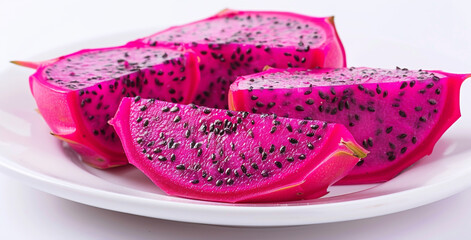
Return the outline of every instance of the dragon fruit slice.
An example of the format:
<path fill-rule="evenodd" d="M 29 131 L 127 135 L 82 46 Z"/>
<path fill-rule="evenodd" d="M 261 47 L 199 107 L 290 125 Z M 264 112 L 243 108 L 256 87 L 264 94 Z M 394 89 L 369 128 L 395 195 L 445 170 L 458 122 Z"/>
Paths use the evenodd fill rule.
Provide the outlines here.
<path fill-rule="evenodd" d="M 115 117 L 111 121 L 123 143 L 126 154 L 130 162 L 143 172 L 158 186 L 170 195 L 196 199 L 225 202 L 271 202 L 315 198 L 324 195 L 328 186 L 348 173 L 366 152 L 353 138 L 344 126 L 318 121 L 300 120 L 276 117 L 276 115 L 262 115 L 201 107 L 192 104 L 182 105 L 150 99 L 124 98 Z"/>
<path fill-rule="evenodd" d="M 83 161 L 99 168 L 105 168 L 127 164 L 128 163 L 120 142 L 113 128 L 106 124 L 115 113 L 122 97 L 137 96 L 150 97 L 180 103 L 189 103 L 194 96 L 199 79 L 199 73 L 197 59 L 193 52 L 184 52 L 161 47 L 135 46 L 95 49 L 87 49 L 55 59 L 39 63 L 21 62 L 17 61 L 13 63 L 38 69 L 30 78 L 30 87 L 37 104 L 39 111 L 50 127 L 53 135 L 65 141 L 82 156 Z"/>
<path fill-rule="evenodd" d="M 292 69 L 287 70 L 277 69 L 270 69 L 262 73 L 241 77 L 231 86 L 229 97 L 231 109 L 261 113 L 274 113 L 280 116 L 304 119 L 315 119 L 344 124 L 352 134 L 370 153 L 368 157 L 359 162 L 355 168 L 338 183 L 349 184 L 376 183 L 389 180 L 421 158 L 431 153 L 435 144 L 444 132 L 460 117 L 459 104 L 459 90 L 463 80 L 471 75 L 459 75 L 436 71 L 414 71 L 405 69 L 387 70 L 386 69 L 361 68 L 322 69 L 314 70 Z"/>
<path fill-rule="evenodd" d="M 230 84 L 239 76 L 261 71 L 267 65 L 280 68 L 295 67 L 313 68 L 318 67 L 345 67 L 345 53 L 341 42 L 337 34 L 332 17 L 318 18 L 285 12 L 269 12 L 224 10 L 220 13 L 206 19 L 180 26 L 173 27 L 136 41 L 151 45 L 178 46 L 194 50 L 200 59 L 201 82 L 195 97 L 194 103 L 215 108 L 228 108 L 227 101 L 227 96 Z"/>

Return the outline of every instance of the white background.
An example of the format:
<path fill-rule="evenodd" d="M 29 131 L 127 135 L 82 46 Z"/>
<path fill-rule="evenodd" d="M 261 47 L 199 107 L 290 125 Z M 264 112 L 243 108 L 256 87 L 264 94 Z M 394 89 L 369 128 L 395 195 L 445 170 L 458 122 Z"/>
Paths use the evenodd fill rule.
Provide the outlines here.
<path fill-rule="evenodd" d="M 47 58 L 56 57 L 48 54 L 48 50 L 64 46 L 99 47 L 91 39 L 130 31 L 129 40 L 154 32 L 164 27 L 184 23 L 206 17 L 224 8 L 277 10 L 292 11 L 315 16 L 335 15 L 337 28 L 347 51 L 347 64 L 392 68 L 397 65 L 411 68 L 438 69 L 454 72 L 471 72 L 471 4 L 466 1 L 391 1 L 387 3 L 376 1 L 231 1 L 96 1 L 85 0 L 75 1 L 14 1 L 0 0 L 0 71 L 10 68 L 9 60 L 40 60 L 37 55 Z M 0 175 L 0 239 L 222 239 L 363 239 L 468 239 L 471 234 L 471 189 L 442 201 L 404 212 L 368 219 L 338 223 L 282 228 L 233 228 L 173 222 L 136 216 L 98 209 L 58 198 L 30 188 L 8 177 Z M 378 47 L 370 40 L 368 45 L 362 44 L 366 38 L 392 42 L 390 48 Z M 418 53 L 422 60 L 429 51 L 435 52 L 424 62 L 416 62 Z M 124 43 L 123 39 L 115 40 L 111 38 L 108 44 L 115 45 Z M 1 87 L 8 87 L 8 79 L 0 79 Z M 396 62 L 388 59 L 401 59 Z"/>

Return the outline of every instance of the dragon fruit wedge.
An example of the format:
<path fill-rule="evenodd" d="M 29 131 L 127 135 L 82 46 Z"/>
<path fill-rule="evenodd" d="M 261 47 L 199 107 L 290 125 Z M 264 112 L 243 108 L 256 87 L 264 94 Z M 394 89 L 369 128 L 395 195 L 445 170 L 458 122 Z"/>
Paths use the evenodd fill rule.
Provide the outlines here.
<path fill-rule="evenodd" d="M 304 119 L 315 119 L 344 124 L 352 134 L 370 153 L 339 183 L 346 184 L 357 184 L 383 182 L 392 178 L 424 156 L 431 153 L 435 144 L 445 131 L 460 117 L 459 102 L 460 85 L 469 75 L 452 74 L 439 71 L 414 71 L 400 68 L 390 70 L 360 67 L 362 68 L 319 69 L 308 70 L 302 69 L 270 69 L 264 72 L 238 78 L 230 87 L 229 100 L 231 109 L 261 113 L 276 114 L 280 116 Z"/>
<path fill-rule="evenodd" d="M 161 47 L 137 46 L 131 46 L 82 50 L 78 52 L 40 63 L 15 61 L 14 63 L 29 67 L 36 68 L 36 72 L 30 76 L 30 87 L 37 104 L 39 111 L 51 129 L 53 135 L 66 142 L 81 155 L 83 161 L 97 168 L 106 168 L 123 165 L 128 163 L 120 142 L 113 128 L 106 124 L 115 113 L 122 98 L 134 96 L 151 97 L 177 103 L 189 103 L 194 96 L 196 87 L 199 81 L 199 72 L 196 54 Z"/>
<path fill-rule="evenodd" d="M 142 99 L 124 98 L 115 116 L 110 122 L 114 127 L 123 143 L 124 148 L 130 162 L 143 172 L 158 186 L 168 194 L 188 198 L 224 202 L 272 202 L 316 198 L 325 194 L 328 186 L 347 174 L 367 152 L 355 142 L 345 126 L 318 121 L 282 118 L 275 115 L 262 115 L 219 109 L 214 109 L 193 105 L 182 105 L 150 99 Z"/>
<path fill-rule="evenodd" d="M 214 108 L 228 108 L 227 101 L 227 96 L 230 84 L 239 76 L 261 71 L 267 65 L 278 68 L 299 67 L 309 68 L 322 67 L 329 67 L 333 68 L 346 66 L 344 49 L 336 31 L 332 17 L 318 18 L 285 12 L 269 12 L 224 10 L 217 15 L 195 22 L 180 26 L 172 27 L 145 38 L 139 39 L 132 43 L 138 42 L 154 46 L 178 46 L 194 50 L 200 59 L 201 82 L 196 93 L 194 103 Z"/>

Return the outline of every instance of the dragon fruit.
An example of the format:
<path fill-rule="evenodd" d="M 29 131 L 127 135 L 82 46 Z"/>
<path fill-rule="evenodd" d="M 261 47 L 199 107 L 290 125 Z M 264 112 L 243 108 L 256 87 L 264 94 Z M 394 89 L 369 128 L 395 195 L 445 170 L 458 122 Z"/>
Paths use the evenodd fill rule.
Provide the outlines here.
<path fill-rule="evenodd" d="M 272 202 L 316 198 L 325 194 L 328 186 L 342 177 L 356 165 L 360 158 L 365 157 L 366 152 L 353 138 L 344 126 L 318 121 L 299 120 L 278 117 L 274 115 L 262 115 L 201 107 L 192 104 L 182 105 L 150 99 L 124 98 L 115 116 L 110 122 L 114 127 L 123 143 L 126 154 L 130 162 L 143 172 L 158 186 L 168 194 L 188 198 L 224 202 Z"/>
<path fill-rule="evenodd" d="M 332 17 L 318 18 L 284 12 L 269 12 L 224 10 L 220 13 L 206 19 L 180 26 L 172 27 L 148 37 L 134 41 L 154 46 L 178 46 L 194 50 L 200 59 L 201 82 L 196 93 L 194 103 L 215 108 L 228 108 L 227 101 L 227 96 L 230 84 L 239 76 L 261 71 L 267 65 L 280 68 L 295 67 L 313 68 L 318 67 L 345 67 L 345 53 L 341 42 L 337 34 Z"/>
<path fill-rule="evenodd" d="M 197 59 L 194 53 L 159 47 L 138 46 L 132 46 L 95 49 L 88 49 L 41 63 L 23 62 L 17 61 L 13 63 L 38 69 L 30 78 L 30 87 L 37 104 L 39 111 L 50 127 L 53 135 L 65 141 L 80 154 L 84 162 L 98 168 L 106 168 L 123 165 L 128 163 L 120 142 L 113 128 L 106 124 L 115 113 L 122 97 L 139 96 L 152 97 L 177 103 L 189 103 L 194 96 L 199 79 L 199 73 Z"/>
<path fill-rule="evenodd" d="M 444 132 L 460 117 L 459 104 L 459 92 L 461 84 L 468 75 L 459 75 L 436 71 L 414 71 L 406 69 L 387 70 L 361 67 L 361 68 L 322 69 L 313 70 L 293 69 L 270 69 L 264 72 L 238 78 L 230 88 L 229 99 L 231 109 L 261 113 L 278 114 L 279 116 L 306 119 L 315 119 L 344 124 L 356 139 L 370 154 L 364 159 L 343 179 L 338 183 L 349 184 L 375 183 L 389 180 L 421 158 L 431 153 L 435 144 Z"/>

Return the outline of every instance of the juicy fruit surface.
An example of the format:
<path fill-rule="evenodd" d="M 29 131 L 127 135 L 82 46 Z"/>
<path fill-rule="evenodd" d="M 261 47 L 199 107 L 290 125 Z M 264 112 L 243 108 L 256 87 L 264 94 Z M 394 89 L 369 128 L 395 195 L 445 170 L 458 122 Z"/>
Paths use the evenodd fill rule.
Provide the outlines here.
<path fill-rule="evenodd" d="M 220 14 L 207 19 L 181 26 L 173 27 L 137 41 L 152 45 L 181 46 L 195 51 L 201 60 L 200 68 L 202 80 L 195 97 L 195 104 L 218 108 L 227 108 L 227 95 L 230 84 L 239 76 L 261 71 L 267 65 L 280 68 L 297 67 L 313 68 L 318 67 L 345 67 L 345 54 L 341 43 L 337 35 L 331 18 L 315 18 L 296 14 L 279 12 L 254 12 L 229 10 Z"/>
<path fill-rule="evenodd" d="M 32 76 L 32 91 L 37 101 L 40 112 L 46 119 L 49 125 L 56 125 L 61 116 L 53 109 L 47 107 L 48 102 L 42 102 L 47 94 L 43 91 L 63 93 L 62 104 L 67 104 L 76 125 L 69 127 L 75 130 L 74 136 L 64 136 L 64 131 L 51 126 L 55 134 L 65 139 L 70 138 L 75 144 L 73 148 L 80 147 L 80 143 L 100 152 L 109 152 L 119 156 L 113 156 L 114 160 L 106 156 L 98 157 L 103 158 L 103 162 L 89 162 L 93 165 L 100 167 L 108 167 L 109 161 L 113 161 L 113 165 L 122 165 L 127 163 L 120 141 L 112 127 L 107 123 L 115 113 L 120 102 L 123 97 L 130 97 L 138 95 L 146 97 L 151 97 L 167 101 L 182 103 L 191 102 L 198 79 L 196 57 L 192 54 L 166 48 L 146 47 L 117 47 L 113 48 L 85 50 L 63 57 L 52 63 L 41 67 L 36 74 Z M 43 87 L 33 87 L 39 85 Z"/>
<path fill-rule="evenodd" d="M 160 64 L 169 59 L 177 59 L 183 57 L 181 51 L 173 51 L 169 49 L 131 47 L 119 47 L 121 48 L 87 50 L 77 54 L 71 55 L 59 60 L 53 64 L 45 67 L 44 72 L 45 77 L 50 84 L 66 89 L 80 89 L 92 86 L 105 80 L 117 78 L 134 73 L 141 70 L 150 69 L 155 65 Z"/>
<path fill-rule="evenodd" d="M 309 121 L 281 118 L 271 115 L 262 115 L 201 107 L 194 105 L 180 105 L 159 101 L 124 98 L 116 117 L 111 121 L 123 142 L 129 161 L 141 170 L 166 192 L 173 195 L 199 199 L 228 202 L 253 201 L 278 201 L 317 197 L 325 194 L 328 186 L 342 177 L 358 162 L 358 158 L 345 145 L 348 141 L 350 146 L 362 150 L 352 140 L 351 136 L 343 126 L 319 121 Z"/>
<path fill-rule="evenodd" d="M 298 69 L 282 70 L 272 69 L 264 73 L 239 78 L 231 87 L 231 104 L 233 109 L 261 113 L 275 113 L 280 116 L 304 119 L 317 119 L 344 124 L 352 134 L 370 153 L 365 159 L 361 161 L 341 183 L 368 183 L 389 180 L 405 168 L 431 151 L 438 138 L 459 116 L 458 99 L 460 80 L 442 73 L 401 69 L 390 70 L 366 68 L 344 68 L 338 69 L 304 70 Z M 449 92 L 454 80 L 459 84 Z"/>

